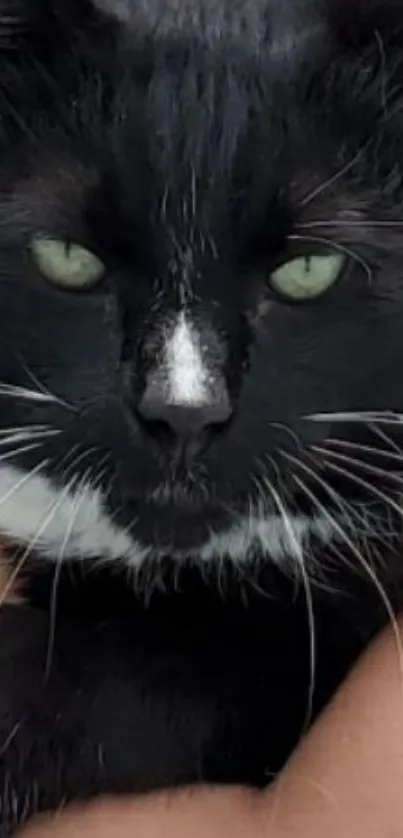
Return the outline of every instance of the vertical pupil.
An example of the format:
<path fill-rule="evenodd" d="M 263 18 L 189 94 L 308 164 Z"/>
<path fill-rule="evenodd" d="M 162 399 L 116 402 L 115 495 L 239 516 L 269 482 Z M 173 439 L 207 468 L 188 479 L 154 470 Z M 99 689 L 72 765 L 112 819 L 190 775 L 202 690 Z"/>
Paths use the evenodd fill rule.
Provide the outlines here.
<path fill-rule="evenodd" d="M 304 261 L 305 263 L 304 268 L 304 272 L 305 274 L 309 274 L 311 270 L 311 256 L 306 256 Z"/>

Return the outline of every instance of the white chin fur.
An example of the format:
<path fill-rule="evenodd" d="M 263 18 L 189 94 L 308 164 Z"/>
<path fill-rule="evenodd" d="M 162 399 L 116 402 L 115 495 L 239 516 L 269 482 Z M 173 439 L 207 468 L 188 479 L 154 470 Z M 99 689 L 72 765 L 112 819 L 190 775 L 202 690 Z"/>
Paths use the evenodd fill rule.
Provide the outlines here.
<path fill-rule="evenodd" d="M 119 561 L 134 569 L 139 568 L 145 560 L 159 555 L 155 548 L 142 546 L 114 522 L 103 504 L 101 492 L 87 485 L 82 486 L 76 490 L 56 487 L 51 480 L 40 474 L 28 474 L 13 466 L 3 464 L 0 469 L 0 531 L 50 560 L 57 561 L 64 559 Z M 326 519 L 319 517 L 313 519 L 294 515 L 286 528 L 281 517 L 271 516 L 266 518 L 252 517 L 240 518 L 229 530 L 212 536 L 201 548 L 186 555 L 172 551 L 173 559 L 186 558 L 207 562 L 227 557 L 238 564 L 249 560 L 255 549 L 279 565 L 293 558 L 300 559 L 302 548 L 312 534 L 326 544 L 332 539 L 332 529 Z"/>

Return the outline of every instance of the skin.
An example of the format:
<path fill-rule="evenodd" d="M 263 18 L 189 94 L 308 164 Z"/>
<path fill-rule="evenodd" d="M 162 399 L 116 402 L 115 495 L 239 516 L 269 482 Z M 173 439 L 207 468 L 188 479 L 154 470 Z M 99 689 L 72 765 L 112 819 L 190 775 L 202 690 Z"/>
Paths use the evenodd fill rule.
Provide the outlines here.
<path fill-rule="evenodd" d="M 270 838 L 353 838 L 393 838 L 401 835 L 403 814 L 402 791 L 403 763 L 403 673 L 396 633 L 389 628 L 370 647 L 328 708 L 296 752 L 281 776 L 267 792 L 252 792 L 237 788 L 229 790 L 207 789 L 157 795 L 131 800 L 106 800 L 35 823 L 20 834 L 20 838 L 118 838 L 132 835 L 136 838 L 252 838 L 258 836 Z M 403 639 L 403 618 L 398 626 L 399 644 Z"/>

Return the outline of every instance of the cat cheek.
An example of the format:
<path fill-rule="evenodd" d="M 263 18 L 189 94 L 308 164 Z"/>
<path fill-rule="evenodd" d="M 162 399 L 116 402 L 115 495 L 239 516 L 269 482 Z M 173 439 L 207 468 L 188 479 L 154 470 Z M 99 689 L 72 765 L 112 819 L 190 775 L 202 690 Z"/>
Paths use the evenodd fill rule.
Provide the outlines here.
<path fill-rule="evenodd" d="M 267 297 L 262 297 L 259 301 L 257 305 L 254 310 L 250 311 L 249 316 L 249 321 L 252 326 L 258 326 L 260 322 L 266 318 L 273 308 L 274 304 L 273 300 L 272 300 Z"/>

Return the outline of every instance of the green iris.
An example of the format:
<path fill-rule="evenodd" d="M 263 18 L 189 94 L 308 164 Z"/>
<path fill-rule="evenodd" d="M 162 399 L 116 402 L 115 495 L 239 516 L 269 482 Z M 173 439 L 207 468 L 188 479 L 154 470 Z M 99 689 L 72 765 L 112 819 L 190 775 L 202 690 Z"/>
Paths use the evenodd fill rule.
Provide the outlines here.
<path fill-rule="evenodd" d="M 284 297 L 296 301 L 304 301 L 313 299 L 323 294 L 333 286 L 339 277 L 345 262 L 345 257 L 339 253 L 329 253 L 320 255 L 311 255 L 294 259 L 282 265 L 271 276 L 270 281 L 273 288 Z"/>
<path fill-rule="evenodd" d="M 77 244 L 69 244 L 61 240 L 43 237 L 34 239 L 31 245 L 31 252 L 40 272 L 49 282 L 68 290 L 86 290 L 101 281 L 105 273 L 105 265 L 94 253 Z"/>

